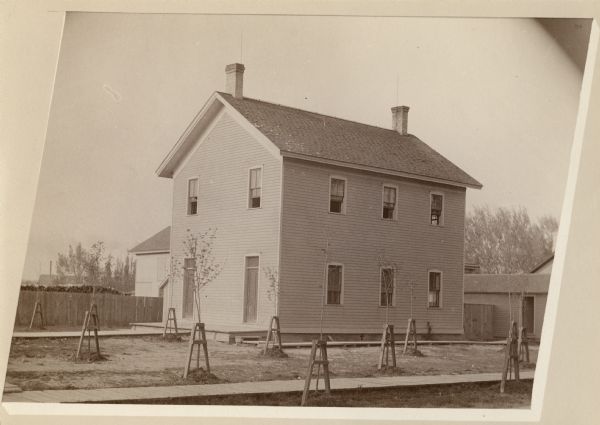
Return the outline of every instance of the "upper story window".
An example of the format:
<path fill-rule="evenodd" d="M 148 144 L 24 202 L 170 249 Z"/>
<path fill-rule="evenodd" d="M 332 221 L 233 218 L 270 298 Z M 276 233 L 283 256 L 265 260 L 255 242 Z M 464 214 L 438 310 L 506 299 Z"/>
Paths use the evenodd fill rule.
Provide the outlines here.
<path fill-rule="evenodd" d="M 393 268 L 381 268 L 380 285 L 380 306 L 384 307 L 389 306 L 393 306 L 394 282 L 394 272 Z"/>
<path fill-rule="evenodd" d="M 431 224 L 438 226 L 443 224 L 443 195 L 438 193 L 431 193 L 430 206 L 430 211 L 431 215 L 430 216 Z"/>
<path fill-rule="evenodd" d="M 397 191 L 396 187 L 390 186 L 383 186 L 383 206 L 382 217 L 385 219 L 395 219 L 396 215 L 396 207 Z"/>
<path fill-rule="evenodd" d="M 343 276 L 342 265 L 328 264 L 327 283 L 327 304 L 341 304 L 341 298 L 343 282 Z"/>
<path fill-rule="evenodd" d="M 330 177 L 330 201 L 329 212 L 336 213 L 345 213 L 346 185 L 346 180 L 341 178 Z"/>
<path fill-rule="evenodd" d="M 441 293 L 442 277 L 442 273 L 438 271 L 429 271 L 429 280 L 428 303 L 428 307 L 441 307 Z"/>
<path fill-rule="evenodd" d="M 261 204 L 262 184 L 262 167 L 258 167 L 256 168 L 250 169 L 249 176 L 249 193 L 248 208 L 260 208 Z"/>
<path fill-rule="evenodd" d="M 189 215 L 197 215 L 198 199 L 198 181 L 197 177 L 192 179 L 188 180 L 188 191 L 187 214 Z"/>

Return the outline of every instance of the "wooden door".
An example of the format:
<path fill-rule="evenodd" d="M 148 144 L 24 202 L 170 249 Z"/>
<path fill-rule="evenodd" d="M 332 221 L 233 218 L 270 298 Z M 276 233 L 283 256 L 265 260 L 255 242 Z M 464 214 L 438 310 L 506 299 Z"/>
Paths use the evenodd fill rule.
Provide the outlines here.
<path fill-rule="evenodd" d="M 259 263 L 259 257 L 246 257 L 245 271 L 244 296 L 244 314 L 243 318 L 244 322 L 256 322 L 257 318 L 258 279 Z"/>
<path fill-rule="evenodd" d="M 182 309 L 184 318 L 193 318 L 194 298 L 194 285 L 195 263 L 195 259 L 184 259 L 183 296 L 183 304 Z"/>

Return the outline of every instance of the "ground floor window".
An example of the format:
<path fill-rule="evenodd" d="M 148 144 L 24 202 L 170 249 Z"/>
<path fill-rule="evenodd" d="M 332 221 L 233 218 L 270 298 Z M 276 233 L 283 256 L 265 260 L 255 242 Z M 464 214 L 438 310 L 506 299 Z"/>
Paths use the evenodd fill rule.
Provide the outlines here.
<path fill-rule="evenodd" d="M 442 277 L 442 273 L 438 271 L 429 271 L 429 284 L 428 307 L 440 307 L 441 303 L 441 293 Z"/>
<path fill-rule="evenodd" d="M 380 285 L 380 306 L 385 307 L 393 305 L 394 279 L 394 270 L 391 268 L 381 268 Z"/>
<path fill-rule="evenodd" d="M 343 280 L 343 274 L 342 265 L 338 265 L 330 264 L 328 265 L 327 282 L 327 304 L 341 304 L 341 299 Z"/>

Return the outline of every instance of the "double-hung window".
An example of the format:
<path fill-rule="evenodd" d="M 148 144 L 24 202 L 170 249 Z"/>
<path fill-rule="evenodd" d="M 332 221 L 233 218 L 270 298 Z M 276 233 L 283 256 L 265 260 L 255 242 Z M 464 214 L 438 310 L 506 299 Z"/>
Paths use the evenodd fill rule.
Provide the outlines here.
<path fill-rule="evenodd" d="M 330 202 L 329 211 L 333 213 L 344 213 L 345 208 L 346 182 L 344 179 L 336 178 L 332 177 L 330 180 Z"/>
<path fill-rule="evenodd" d="M 188 179 L 188 192 L 187 215 L 196 215 L 198 206 L 198 178 Z"/>
<path fill-rule="evenodd" d="M 385 219 L 393 219 L 395 218 L 397 191 L 396 187 L 390 186 L 383 186 L 383 206 L 382 217 Z"/>
<path fill-rule="evenodd" d="M 431 193 L 430 206 L 431 214 L 430 216 L 431 224 L 437 226 L 442 225 L 443 203 L 443 194 Z"/>
<path fill-rule="evenodd" d="M 442 277 L 442 273 L 437 271 L 429 271 L 429 281 L 428 302 L 428 306 L 431 307 L 436 308 L 441 306 L 441 293 Z"/>
<path fill-rule="evenodd" d="M 261 204 L 262 184 L 262 167 L 258 167 L 250 170 L 249 175 L 249 193 L 248 208 L 260 208 Z"/>
<path fill-rule="evenodd" d="M 341 299 L 343 280 L 343 274 L 342 265 L 337 265 L 329 264 L 328 266 L 327 279 L 327 304 L 341 304 Z"/>
<path fill-rule="evenodd" d="M 380 285 L 380 306 L 385 307 L 389 306 L 393 306 L 394 284 L 394 272 L 393 268 L 381 268 Z"/>

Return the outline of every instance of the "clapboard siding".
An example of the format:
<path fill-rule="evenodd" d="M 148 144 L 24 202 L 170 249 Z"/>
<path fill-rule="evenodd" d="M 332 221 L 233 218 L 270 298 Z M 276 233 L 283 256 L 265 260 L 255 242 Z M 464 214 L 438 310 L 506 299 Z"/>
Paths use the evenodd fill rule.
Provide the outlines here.
<path fill-rule="evenodd" d="M 159 297 L 159 286 L 163 281 L 168 272 L 167 268 L 169 255 L 168 253 L 162 253 L 158 254 L 136 254 L 135 296 L 154 297 Z"/>
<path fill-rule="evenodd" d="M 200 233 L 210 228 L 217 229 L 214 254 L 217 262 L 224 265 L 223 270 L 217 279 L 202 290 L 201 304 L 202 320 L 208 326 L 228 326 L 243 329 L 265 328 L 269 318 L 274 312 L 273 302 L 268 299 L 267 291 L 269 283 L 263 272 L 263 267 L 278 267 L 278 250 L 280 203 L 281 160 L 274 157 L 224 111 L 215 125 L 174 178 L 173 201 L 173 219 L 171 237 L 171 252 L 174 258 L 182 259 L 184 255 L 183 243 L 188 229 Z M 260 255 L 258 317 L 256 324 L 243 324 L 244 283 L 244 264 L 246 255 Z M 256 166 L 263 166 L 261 209 L 248 209 L 248 177 L 249 169 Z M 198 215 L 187 216 L 187 192 L 188 178 L 199 177 Z M 181 318 L 183 293 L 182 278 L 174 280 L 172 304 L 177 308 L 177 316 Z"/>
<path fill-rule="evenodd" d="M 509 298 L 509 293 L 465 293 L 465 303 L 472 303 L 494 305 L 493 326 L 493 336 L 496 338 L 503 338 L 507 337 L 511 320 L 519 321 L 520 307 L 521 297 L 520 293 L 511 293 Z M 534 297 L 534 329 L 530 330 L 534 337 L 539 339 L 541 335 L 547 297 L 547 294 L 537 294 L 527 293 L 524 295 Z"/>
<path fill-rule="evenodd" d="M 322 289 L 325 267 L 325 256 L 323 252 L 329 239 L 328 262 L 342 263 L 344 267 L 343 305 L 329 305 L 325 307 L 325 328 L 330 332 L 379 332 L 385 320 L 385 308 L 379 307 L 380 288 L 378 259 L 382 254 L 397 265 L 396 277 L 395 306 L 390 309 L 390 321 L 402 330 L 411 312 L 411 282 L 413 286 L 413 316 L 417 322 L 418 332 L 426 332 L 426 323 L 430 322 L 433 333 L 463 333 L 463 268 L 465 189 L 425 183 L 298 160 L 285 159 L 283 165 L 282 233 L 281 260 L 281 322 L 286 331 L 318 331 Z M 329 179 L 331 175 L 347 178 L 347 202 L 345 215 L 329 214 Z M 386 182 L 398 186 L 398 219 L 394 221 L 382 220 L 382 187 Z M 428 272 L 431 268 L 443 271 L 442 308 L 427 308 Z M 430 191 L 442 192 L 444 196 L 444 226 L 437 227 L 429 224 Z"/>

